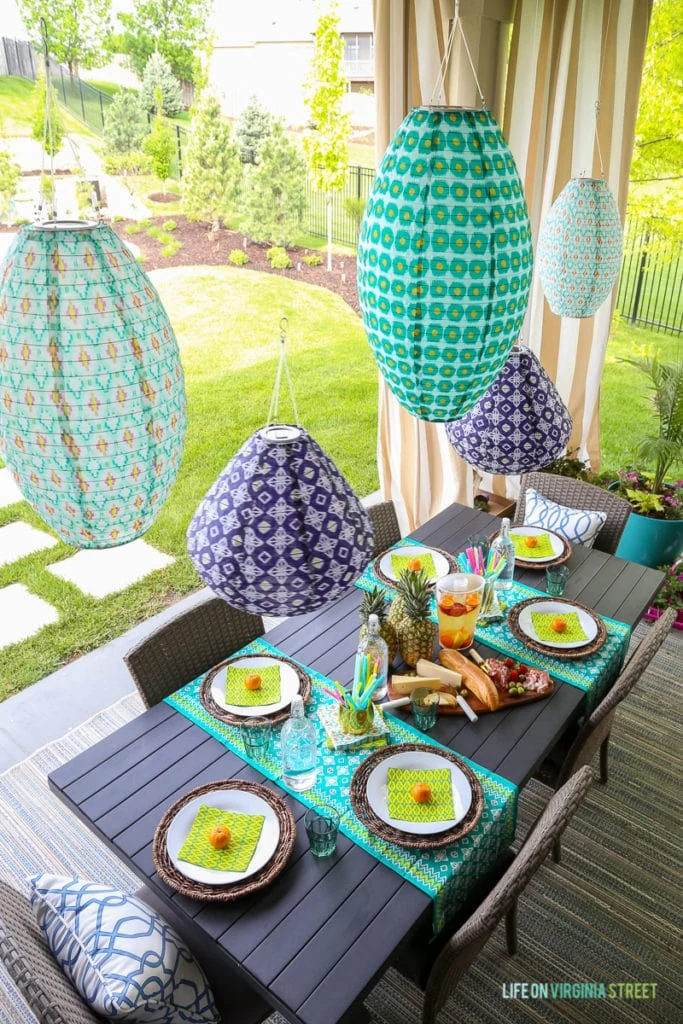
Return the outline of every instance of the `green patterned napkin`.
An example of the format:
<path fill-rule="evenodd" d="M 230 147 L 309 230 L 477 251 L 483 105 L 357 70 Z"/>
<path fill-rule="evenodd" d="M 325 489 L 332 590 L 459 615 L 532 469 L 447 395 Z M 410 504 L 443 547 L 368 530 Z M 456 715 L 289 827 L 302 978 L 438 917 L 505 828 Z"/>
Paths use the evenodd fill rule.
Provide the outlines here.
<path fill-rule="evenodd" d="M 389 768 L 387 784 L 388 788 L 388 810 L 390 817 L 400 820 L 419 822 L 433 822 L 449 820 L 455 817 L 450 769 L 417 770 Z M 432 791 L 431 799 L 425 803 L 416 803 L 411 794 L 412 785 L 421 782 L 427 783 Z"/>
<path fill-rule="evenodd" d="M 576 612 L 558 614 L 535 612 L 531 611 L 531 616 L 533 627 L 539 639 L 543 642 L 549 642 L 561 644 L 588 640 L 587 636 L 581 625 L 579 617 Z M 550 627 L 550 623 L 556 619 L 560 619 L 565 622 L 567 627 L 565 632 L 557 632 Z"/>
<path fill-rule="evenodd" d="M 522 559 L 527 559 L 546 558 L 553 555 L 554 551 L 550 537 L 547 533 L 543 533 L 533 535 L 538 543 L 533 547 L 528 547 L 524 542 L 527 537 L 517 534 L 511 534 L 511 538 L 514 544 L 516 556 Z"/>
<path fill-rule="evenodd" d="M 201 805 L 189 833 L 178 854 L 177 858 L 201 867 L 221 871 L 243 872 L 248 868 L 259 841 L 265 816 L 245 814 L 227 811 L 205 805 Z M 208 838 L 210 832 L 216 825 L 225 825 L 231 830 L 231 840 L 227 847 L 221 850 L 214 848 Z"/>
<path fill-rule="evenodd" d="M 226 703 L 235 706 L 259 706 L 277 703 L 281 698 L 280 666 L 275 664 L 265 667 L 258 668 L 229 665 L 227 669 L 226 688 Z M 250 690 L 245 687 L 245 679 L 251 674 L 258 674 L 261 678 L 262 684 L 258 690 Z"/>
<path fill-rule="evenodd" d="M 421 566 L 425 571 L 428 578 L 435 578 L 437 574 L 434 562 L 433 556 L 429 553 L 417 551 L 415 555 L 409 555 L 391 554 L 391 567 L 396 579 L 400 578 L 401 573 L 408 569 L 408 563 L 416 558 L 421 562 Z"/>

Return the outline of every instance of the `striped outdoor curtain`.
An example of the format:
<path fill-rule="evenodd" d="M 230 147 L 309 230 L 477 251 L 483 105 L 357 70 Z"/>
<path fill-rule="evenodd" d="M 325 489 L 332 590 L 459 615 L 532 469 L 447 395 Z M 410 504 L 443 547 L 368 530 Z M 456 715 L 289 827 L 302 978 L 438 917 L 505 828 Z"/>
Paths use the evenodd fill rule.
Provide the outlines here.
<path fill-rule="evenodd" d="M 595 103 L 600 98 L 598 133 L 605 178 L 624 217 L 641 73 L 652 0 L 521 0 L 483 5 L 483 17 L 474 16 L 482 4 L 462 0 L 460 9 L 471 52 L 488 105 L 502 125 L 524 183 L 535 245 L 546 213 L 570 177 L 581 174 L 600 177 L 600 162 L 595 137 Z M 379 401 L 378 464 L 383 497 L 395 501 L 403 529 L 413 529 L 453 501 L 472 504 L 475 474 L 451 449 L 443 425 L 420 422 L 400 407 L 380 378 Z M 376 145 L 379 160 L 404 116 L 413 106 L 430 102 L 445 48 L 454 0 L 374 0 L 375 37 Z M 568 445 L 597 468 L 599 460 L 599 388 L 616 289 L 594 317 L 583 320 L 560 319 L 550 311 L 535 272 L 531 300 L 521 338 L 540 359 L 572 415 L 574 426 Z M 456 41 L 443 91 L 432 102 L 476 106 L 476 92 L 461 49 Z M 518 477 L 483 477 L 480 487 L 514 496 L 518 489 Z M 514 16 L 509 62 L 505 68 L 508 27 L 502 18 Z M 504 91 L 504 116 L 498 106 Z"/>

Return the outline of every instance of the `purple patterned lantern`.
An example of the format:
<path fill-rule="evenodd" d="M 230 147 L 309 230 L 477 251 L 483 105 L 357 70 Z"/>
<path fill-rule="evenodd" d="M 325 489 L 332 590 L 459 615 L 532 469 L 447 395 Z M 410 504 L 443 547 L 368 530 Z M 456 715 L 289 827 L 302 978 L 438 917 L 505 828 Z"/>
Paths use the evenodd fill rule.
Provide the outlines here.
<path fill-rule="evenodd" d="M 456 452 L 466 461 L 480 471 L 505 475 L 522 473 L 543 468 L 562 453 L 570 436 L 572 425 L 570 414 L 550 379 L 537 358 L 527 347 L 512 350 L 504 369 L 475 406 L 459 420 L 445 425 L 448 437 Z"/>
<path fill-rule="evenodd" d="M 206 584 L 233 606 L 257 614 L 284 615 L 302 614 L 335 600 L 354 583 L 374 553 L 374 530 L 371 520 L 339 469 L 302 427 L 275 424 L 255 432 L 230 461 L 202 501 L 188 528 L 188 551 L 196 569 Z"/>

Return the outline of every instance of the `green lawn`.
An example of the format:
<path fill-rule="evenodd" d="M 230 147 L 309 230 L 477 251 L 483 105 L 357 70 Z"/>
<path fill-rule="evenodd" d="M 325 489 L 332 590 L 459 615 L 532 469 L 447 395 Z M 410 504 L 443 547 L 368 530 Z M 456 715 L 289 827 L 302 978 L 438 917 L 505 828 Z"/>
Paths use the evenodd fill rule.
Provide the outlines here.
<path fill-rule="evenodd" d="M 31 134 L 35 107 L 35 84 L 27 80 L 8 76 L 0 76 L 0 137 L 26 136 Z M 89 135 L 90 131 L 61 105 L 60 110 L 66 132 Z"/>
<path fill-rule="evenodd" d="M 682 343 L 672 336 L 629 325 L 619 320 L 607 346 L 600 397 L 601 470 L 616 471 L 634 461 L 634 448 L 643 437 L 656 431 L 656 418 L 652 410 L 648 379 L 644 374 L 628 364 L 619 362 L 620 358 L 628 358 L 638 355 L 638 349 L 648 346 L 664 361 L 674 361 Z M 679 464 L 672 469 L 674 478 L 683 478 L 683 452 Z"/>
<path fill-rule="evenodd" d="M 36 637 L 3 650 L 0 662 L 0 700 L 28 685 L 80 654 L 101 646 L 201 584 L 186 554 L 185 536 L 188 523 L 205 492 L 242 443 L 265 422 L 279 354 L 279 323 L 282 315 L 289 319 L 288 356 L 302 423 L 339 466 L 360 496 L 378 487 L 376 464 L 377 371 L 358 318 L 339 297 L 324 289 L 271 275 L 260 275 L 245 269 L 185 267 L 151 273 L 178 336 L 187 383 L 189 425 L 181 471 L 172 493 L 147 538 L 155 547 L 176 557 L 176 562 L 115 596 L 96 601 L 45 571 L 46 566 L 74 553 L 65 543 L 0 569 L 0 588 L 15 582 L 29 583 L 31 591 L 56 606 L 60 613 L 60 622 L 41 631 Z M 0 510 L 0 526 L 21 518 L 44 530 L 41 520 L 23 504 Z M 280 418 L 290 417 L 289 407 L 283 396 Z"/>

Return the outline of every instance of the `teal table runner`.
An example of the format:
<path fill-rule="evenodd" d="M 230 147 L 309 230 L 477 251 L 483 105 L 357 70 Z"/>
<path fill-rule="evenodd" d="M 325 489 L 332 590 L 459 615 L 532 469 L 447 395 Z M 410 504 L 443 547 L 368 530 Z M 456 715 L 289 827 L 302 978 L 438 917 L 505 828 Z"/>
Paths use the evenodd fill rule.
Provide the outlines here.
<path fill-rule="evenodd" d="M 475 640 L 497 650 L 503 655 L 547 671 L 554 677 L 582 689 L 586 694 L 586 712 L 590 714 L 615 680 L 622 666 L 630 640 L 631 630 L 629 626 L 605 616 L 600 616 L 604 622 L 607 630 L 607 640 L 599 650 L 585 658 L 574 660 L 551 657 L 531 649 L 511 633 L 506 621 L 485 625 L 477 624 L 475 631 Z M 499 596 L 502 605 L 508 608 L 521 601 L 536 597 L 549 599 L 546 593 L 515 581 L 510 589 Z M 375 585 L 383 586 L 389 599 L 393 599 L 397 592 L 382 583 L 376 576 L 371 561 L 354 585 L 365 590 L 371 590 Z M 397 547 L 413 544 L 425 547 L 430 546 L 408 538 L 398 542 Z M 432 598 L 432 619 L 437 622 L 435 602 Z"/>
<path fill-rule="evenodd" d="M 484 808 L 477 827 L 450 848 L 427 851 L 413 850 L 389 843 L 371 834 L 357 818 L 350 804 L 349 787 L 355 769 L 367 755 L 368 751 L 342 752 L 329 749 L 318 713 L 321 706 L 332 703 L 322 688 L 330 682 L 325 676 L 303 665 L 312 678 L 311 700 L 305 713 L 315 723 L 318 734 L 319 771 L 316 786 L 303 793 L 291 791 L 281 780 L 280 725 L 274 726 L 270 747 L 265 756 L 256 758 L 244 750 L 239 727 L 225 724 L 212 717 L 204 708 L 199 697 L 203 675 L 165 699 L 167 703 L 218 740 L 287 792 L 307 806 L 333 805 L 341 817 L 341 831 L 361 847 L 429 895 L 434 902 L 434 931 L 438 932 L 466 901 L 472 885 L 491 870 L 514 838 L 516 822 L 517 786 L 458 754 L 471 767 L 481 784 L 484 795 Z M 420 742 L 442 749 L 442 745 L 388 713 L 389 744 Z M 272 654 L 288 657 L 265 641 L 257 640 L 245 647 L 239 654 Z"/>

